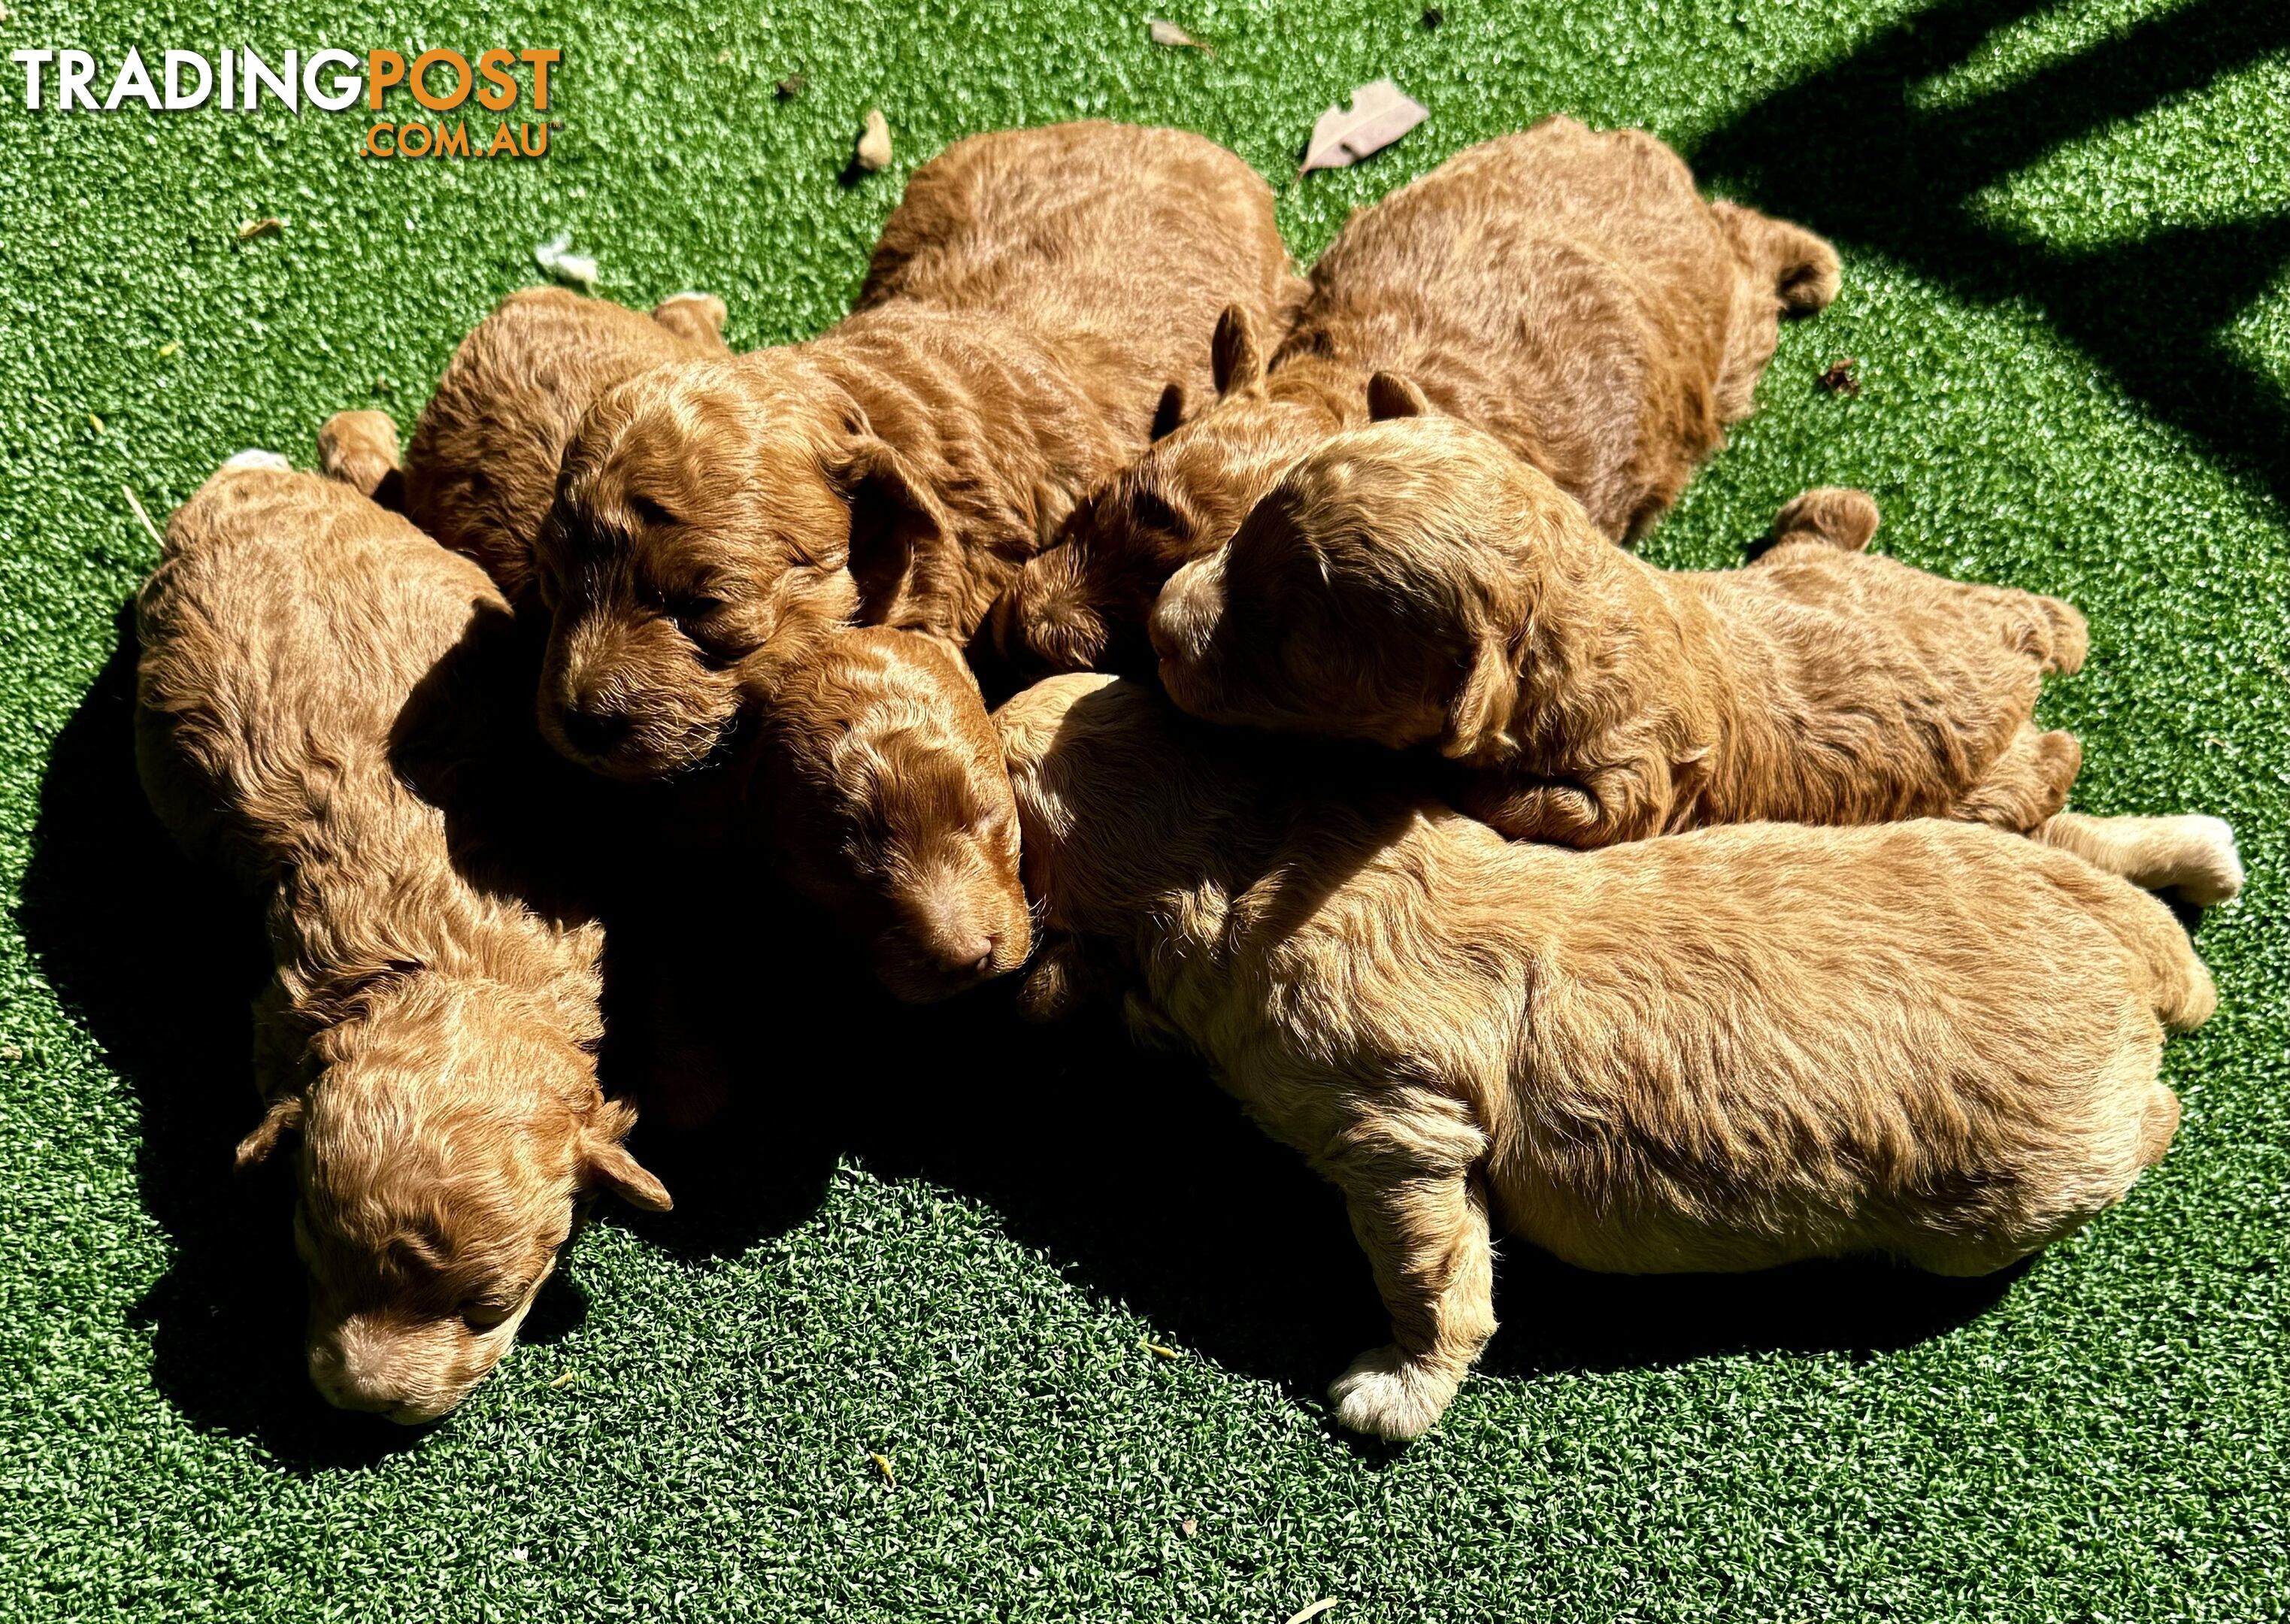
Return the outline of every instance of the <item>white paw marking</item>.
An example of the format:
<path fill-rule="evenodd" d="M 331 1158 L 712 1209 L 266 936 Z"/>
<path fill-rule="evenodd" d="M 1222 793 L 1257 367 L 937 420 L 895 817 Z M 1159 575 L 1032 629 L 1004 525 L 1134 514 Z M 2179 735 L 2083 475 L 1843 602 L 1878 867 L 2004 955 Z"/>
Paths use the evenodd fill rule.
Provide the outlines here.
<path fill-rule="evenodd" d="M 1364 1352 L 1327 1389 L 1340 1422 L 1347 1428 L 1396 1442 L 1413 1441 L 1437 1421 L 1459 1385 L 1453 1379 L 1407 1357 L 1392 1345 Z"/>
<path fill-rule="evenodd" d="M 264 468 L 291 472 L 291 464 L 286 457 L 275 452 L 256 448 L 250 448 L 237 452 L 227 460 L 221 466 L 226 468 Z"/>

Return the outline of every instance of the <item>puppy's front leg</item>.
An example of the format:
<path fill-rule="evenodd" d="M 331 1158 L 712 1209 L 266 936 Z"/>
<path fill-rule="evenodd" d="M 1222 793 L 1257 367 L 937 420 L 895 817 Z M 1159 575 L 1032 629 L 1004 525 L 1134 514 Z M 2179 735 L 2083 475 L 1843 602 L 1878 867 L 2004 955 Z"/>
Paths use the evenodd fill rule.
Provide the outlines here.
<path fill-rule="evenodd" d="M 1342 1425 L 1393 1441 L 1413 1440 L 1437 1421 L 1493 1331 L 1491 1239 L 1485 1193 L 1469 1166 L 1443 1152 L 1426 1158 L 1427 1138 L 1410 1122 L 1386 1125 L 1359 1138 L 1325 1168 L 1343 1190 L 1354 1233 L 1366 1253 L 1392 1324 L 1394 1342 L 1363 1354 L 1328 1389 Z M 1433 1140 L 1483 1140 L 1457 1122 L 1430 1124 Z"/>

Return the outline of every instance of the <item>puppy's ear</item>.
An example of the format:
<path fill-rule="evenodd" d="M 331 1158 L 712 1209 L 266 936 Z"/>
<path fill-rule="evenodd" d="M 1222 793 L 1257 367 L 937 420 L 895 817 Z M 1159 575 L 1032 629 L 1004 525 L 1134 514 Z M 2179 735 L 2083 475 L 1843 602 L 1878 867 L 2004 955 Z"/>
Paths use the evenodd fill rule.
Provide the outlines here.
<path fill-rule="evenodd" d="M 257 1126 L 240 1141 L 235 1150 L 235 1167 L 242 1172 L 265 1162 L 286 1135 L 300 1131 L 306 1110 L 301 1096 L 292 1094 L 280 1097 L 272 1102 Z"/>
<path fill-rule="evenodd" d="M 952 544 L 952 524 L 941 504 L 892 446 L 871 433 L 860 432 L 845 444 L 827 471 L 832 483 L 851 504 L 851 530 L 848 566 L 861 596 L 862 621 L 911 628 L 928 627 L 929 599 L 941 555 Z"/>
<path fill-rule="evenodd" d="M 634 1207 L 651 1212 L 666 1212 L 672 1209 L 672 1198 L 660 1180 L 639 1164 L 619 1139 L 591 1137 L 585 1142 L 581 1183 L 585 1188 L 608 1191 Z"/>
<path fill-rule="evenodd" d="M 1213 376 L 1220 399 L 1239 393 L 1261 392 L 1266 373 L 1266 363 L 1252 317 L 1242 306 L 1228 306 L 1220 317 L 1213 338 L 1212 355 Z"/>
<path fill-rule="evenodd" d="M 1185 407 L 1184 392 L 1181 384 L 1172 382 L 1165 386 L 1157 404 L 1150 430 L 1150 438 L 1155 441 L 1164 438 L 1182 424 Z"/>
<path fill-rule="evenodd" d="M 1399 374 L 1389 372 L 1378 372 L 1370 378 L 1365 398 L 1371 422 L 1429 415 L 1434 411 L 1423 391 L 1411 380 Z"/>
<path fill-rule="evenodd" d="M 1517 675 L 1501 638 L 1483 635 L 1477 642 L 1466 676 L 1449 704 L 1445 727 L 1439 742 L 1442 755 L 1460 759 L 1488 750 L 1506 751 L 1515 747 L 1507 729 L 1514 702 Z"/>

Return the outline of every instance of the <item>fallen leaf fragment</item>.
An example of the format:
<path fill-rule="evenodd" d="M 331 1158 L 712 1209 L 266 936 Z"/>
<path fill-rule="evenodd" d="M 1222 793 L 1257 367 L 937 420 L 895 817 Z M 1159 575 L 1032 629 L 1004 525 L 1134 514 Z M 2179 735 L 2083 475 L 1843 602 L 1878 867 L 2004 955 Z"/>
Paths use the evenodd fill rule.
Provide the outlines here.
<path fill-rule="evenodd" d="M 790 100 L 801 95 L 806 86 L 807 81 L 805 75 L 798 72 L 790 74 L 777 81 L 774 88 L 777 98 L 781 100 Z"/>
<path fill-rule="evenodd" d="M 1817 380 L 1820 387 L 1832 393 L 1857 395 L 1861 387 L 1854 372 L 1858 364 L 1857 358 L 1847 356 L 1835 362 L 1821 373 Z"/>
<path fill-rule="evenodd" d="M 1327 1612 L 1337 1604 L 1339 1597 L 1324 1597 L 1308 1605 L 1293 1614 L 1286 1620 L 1285 1624 L 1304 1624 Z"/>
<path fill-rule="evenodd" d="M 156 545 L 164 551 L 164 538 L 132 488 L 124 484 L 121 488 L 123 495 L 136 517 Z M 12 1054 L 6 1058 L 16 1058 Z"/>
<path fill-rule="evenodd" d="M 267 216 L 244 222 L 236 230 L 236 240 L 243 242 L 268 234 L 283 230 L 284 221 L 277 216 Z"/>
<path fill-rule="evenodd" d="M 879 108 L 870 108 L 866 115 L 864 128 L 857 141 L 854 152 L 854 161 L 861 169 L 869 172 L 879 172 L 891 163 L 893 153 L 890 131 L 885 116 Z"/>
<path fill-rule="evenodd" d="M 551 1390 L 558 1390 L 572 1385 L 577 1380 L 577 1371 L 568 1369 L 551 1380 L 546 1386 Z"/>
<path fill-rule="evenodd" d="M 1181 1535 L 1187 1538 L 1191 1538 L 1197 1536 L 1198 1525 L 1197 1520 L 1189 1517 L 1179 1520 L 1178 1528 Z"/>
<path fill-rule="evenodd" d="M 885 1453 L 870 1452 L 869 1458 L 881 1475 L 886 1486 L 895 1487 L 895 1476 L 891 1458 Z"/>
<path fill-rule="evenodd" d="M 159 348 L 157 354 L 160 358 L 169 358 L 180 353 L 180 346 L 178 341 L 169 341 Z"/>
<path fill-rule="evenodd" d="M 1173 48 L 1189 48 L 1200 51 L 1205 54 L 1213 54 L 1213 48 L 1205 42 L 1193 36 L 1175 23 L 1157 18 L 1148 18 L 1150 42 L 1157 45 Z"/>
<path fill-rule="evenodd" d="M 579 286 L 592 296 L 596 292 L 599 279 L 598 267 L 593 257 L 570 253 L 571 237 L 569 233 L 560 233 L 556 237 L 536 246 L 533 252 L 536 264 L 545 273 L 558 282 Z"/>
<path fill-rule="evenodd" d="M 95 433 L 101 436 L 106 430 L 105 421 L 100 416 L 91 412 L 87 415 L 87 420 Z"/>
<path fill-rule="evenodd" d="M 1171 1348 L 1148 1340 L 1141 1342 L 1141 1346 L 1149 1351 L 1165 1359 L 1175 1360 L 1181 1356 L 1179 1351 Z"/>
<path fill-rule="evenodd" d="M 1315 170 L 1346 167 L 1390 145 L 1429 116 L 1427 109 L 1400 91 L 1388 77 L 1355 89 L 1349 108 L 1330 107 L 1316 121 L 1299 172 L 1300 177 Z"/>

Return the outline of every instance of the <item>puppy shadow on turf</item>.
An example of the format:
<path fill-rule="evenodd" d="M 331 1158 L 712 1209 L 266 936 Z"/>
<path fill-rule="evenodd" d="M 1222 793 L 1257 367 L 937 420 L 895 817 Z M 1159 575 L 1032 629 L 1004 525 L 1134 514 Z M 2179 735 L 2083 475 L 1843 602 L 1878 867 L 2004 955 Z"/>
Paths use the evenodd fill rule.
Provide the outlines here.
<path fill-rule="evenodd" d="M 1140 1050 L 1109 1014 L 1040 1028 L 1016 1020 L 1010 980 L 922 1009 L 893 1003 L 802 903 L 733 867 L 662 902 L 653 880 L 608 908 L 606 1088 L 645 1100 L 635 1148 L 677 1198 L 671 1214 L 612 1218 L 698 1269 L 813 1220 L 844 1162 L 886 1180 L 923 1179 L 989 1207 L 1012 1238 L 1041 1252 L 1093 1298 L 1125 1304 L 1186 1350 L 1314 1402 L 1327 1378 L 1389 1332 L 1340 1199 L 1290 1152 L 1264 1137 L 1189 1056 Z M 292 1178 L 284 1163 L 236 1175 L 232 1148 L 255 1119 L 249 1003 L 269 971 L 257 904 L 180 856 L 147 808 L 132 766 L 134 633 L 123 615 L 116 652 L 52 747 L 21 902 L 26 937 L 52 985 L 135 1093 L 142 1122 L 137 1172 L 144 1201 L 170 1239 L 171 1264 L 133 1309 L 154 1333 L 153 1382 L 194 1421 L 257 1439 L 294 1471 L 370 1462 L 415 1444 L 421 1435 L 324 1406 L 302 1368 L 305 1282 L 291 1243 Z M 1498 1273 L 1500 1332 L 1482 1368 L 1497 1377 L 1655 1365 L 1740 1349 L 1884 1351 L 1941 1333 L 1994 1304 L 2014 1276 L 1946 1281 L 1879 1262 L 1808 1265 L 1760 1276 L 1628 1279 L 1584 1274 L 1512 1242 Z M 546 1345 L 580 1324 L 590 1305 L 561 1269 L 540 1297 L 519 1340 Z M 695 1080 L 726 1101 L 704 1125 L 672 1125 Z"/>

